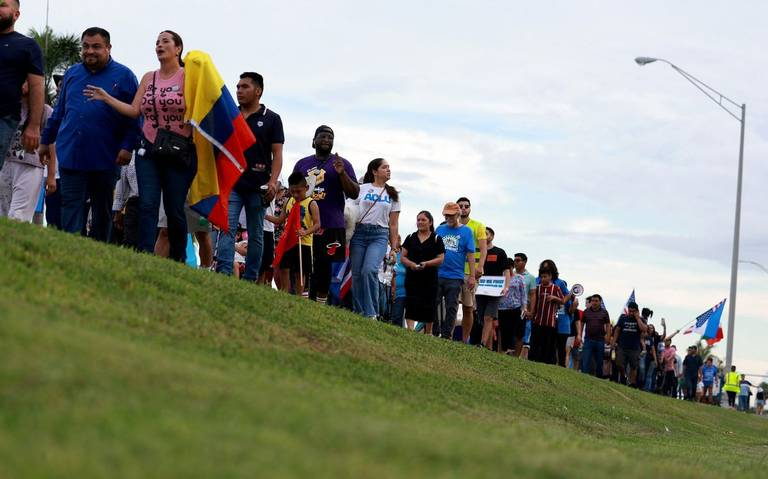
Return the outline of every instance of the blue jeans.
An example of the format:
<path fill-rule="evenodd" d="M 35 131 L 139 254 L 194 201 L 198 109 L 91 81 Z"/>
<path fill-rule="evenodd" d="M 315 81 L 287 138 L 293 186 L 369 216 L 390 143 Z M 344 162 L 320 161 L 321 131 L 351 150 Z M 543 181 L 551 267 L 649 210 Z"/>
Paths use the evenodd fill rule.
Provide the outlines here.
<path fill-rule="evenodd" d="M 190 187 L 197 171 L 197 160 L 194 154 L 190 166 L 184 167 L 172 164 L 168 161 L 153 159 L 151 155 L 152 146 L 146 139 L 142 139 L 143 155 L 136 154 L 135 163 L 139 195 L 138 246 L 139 251 L 152 253 L 156 242 L 161 193 L 168 223 L 169 258 L 181 262 L 186 262 L 187 230 L 185 204 Z"/>
<path fill-rule="evenodd" d="M 6 156 L 18 127 L 19 121 L 9 115 L 0 117 L 0 169 L 2 169 Z"/>
<path fill-rule="evenodd" d="M 406 297 L 397 297 L 392 305 L 390 313 L 391 319 L 391 324 L 398 327 L 404 327 L 405 298 Z"/>
<path fill-rule="evenodd" d="M 228 216 L 229 232 L 224 234 L 223 230 L 219 235 L 216 254 L 217 258 L 216 267 L 217 272 L 229 275 L 233 274 L 234 245 L 241 209 L 245 209 L 248 237 L 248 248 L 243 279 L 253 281 L 258 280 L 263 254 L 263 226 L 265 214 L 261 192 L 239 193 L 233 190 L 230 194 L 228 208 Z"/>
<path fill-rule="evenodd" d="M 56 179 L 57 188 L 55 192 L 46 196 L 45 199 L 45 214 L 48 227 L 52 227 L 57 229 L 61 229 L 61 179 Z"/>
<path fill-rule="evenodd" d="M 85 202 L 90 198 L 91 222 L 91 228 L 90 237 L 98 241 L 106 242 L 110 234 L 111 222 L 111 211 L 113 199 L 114 188 L 119 176 L 119 169 L 116 165 L 114 169 L 95 171 L 86 171 L 60 168 L 61 194 L 61 221 L 63 231 L 80 235 L 86 225 L 87 213 Z"/>
<path fill-rule="evenodd" d="M 646 369 L 645 358 L 646 352 L 642 351 L 640 354 L 638 366 L 638 371 L 636 381 L 636 385 L 641 388 L 644 386 L 645 380 Z"/>
<path fill-rule="evenodd" d="M 379 268 L 386 254 L 389 229 L 375 225 L 358 224 L 350 243 L 350 256 L 352 276 L 353 311 L 367 317 L 376 317 L 379 302 L 378 273 Z"/>
<path fill-rule="evenodd" d="M 605 344 L 604 340 L 594 340 L 586 338 L 585 337 L 582 349 L 581 360 L 581 369 L 583 373 L 589 374 L 593 374 L 592 368 L 592 364 L 594 360 L 594 375 L 599 378 L 602 378 L 604 348 Z"/>
<path fill-rule="evenodd" d="M 526 345 L 530 345 L 530 341 L 532 330 L 532 322 L 530 319 L 526 319 L 525 322 L 525 327 L 523 339 L 523 344 Z"/>
<path fill-rule="evenodd" d="M 390 302 L 391 288 L 392 287 L 380 282 L 379 283 L 378 304 L 377 309 L 379 318 L 391 319 L 391 306 Z"/>
<path fill-rule="evenodd" d="M 646 370 L 646 376 L 645 380 L 644 389 L 649 392 L 655 391 L 656 383 L 656 364 L 654 361 L 650 361 Z"/>
<path fill-rule="evenodd" d="M 749 402 L 749 396 L 739 395 L 738 398 L 738 410 L 741 411 L 748 412 Z"/>
<path fill-rule="evenodd" d="M 460 294 L 464 283 L 464 279 L 454 279 L 438 277 L 437 296 L 437 302 L 438 308 L 441 308 L 441 302 L 444 300 L 445 313 L 440 324 L 439 332 L 441 337 L 445 339 L 452 339 L 452 331 L 456 320 Z"/>

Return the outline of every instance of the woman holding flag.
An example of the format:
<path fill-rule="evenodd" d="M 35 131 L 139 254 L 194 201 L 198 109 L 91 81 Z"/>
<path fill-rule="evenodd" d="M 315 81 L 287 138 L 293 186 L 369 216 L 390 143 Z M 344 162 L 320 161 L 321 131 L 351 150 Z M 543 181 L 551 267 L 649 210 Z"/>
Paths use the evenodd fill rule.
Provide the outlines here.
<path fill-rule="evenodd" d="M 184 63 L 181 58 L 183 50 L 183 41 L 177 33 L 166 29 L 158 35 L 155 50 L 161 68 L 144 74 L 132 104 L 120 102 L 102 88 L 89 85 L 83 93 L 91 100 L 102 100 L 121 114 L 133 118 L 144 117 L 141 145 L 136 154 L 136 168 L 139 193 L 139 251 L 153 252 L 157 234 L 157 229 L 161 192 L 168 221 L 169 258 L 182 262 L 186 260 L 187 226 L 184 205 L 192 182 L 197 172 L 197 158 L 192 138 L 192 126 L 184 121 L 186 110 L 184 82 Z"/>

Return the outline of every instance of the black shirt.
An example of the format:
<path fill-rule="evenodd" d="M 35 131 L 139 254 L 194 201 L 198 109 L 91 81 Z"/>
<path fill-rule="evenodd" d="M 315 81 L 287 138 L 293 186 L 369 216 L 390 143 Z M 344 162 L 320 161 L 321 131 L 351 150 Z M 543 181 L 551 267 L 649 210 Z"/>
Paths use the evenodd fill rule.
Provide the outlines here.
<path fill-rule="evenodd" d="M 697 376 L 698 374 L 699 368 L 701 368 L 703 364 L 701 357 L 697 354 L 687 355 L 686 356 L 683 363 L 684 372 L 685 376 L 690 377 Z"/>
<path fill-rule="evenodd" d="M 634 317 L 622 314 L 619 318 L 616 327 L 622 331 L 619 337 L 619 346 L 624 350 L 639 351 L 641 348 L 641 334 L 639 326 Z M 644 321 L 641 317 L 639 321 Z"/>
<path fill-rule="evenodd" d="M 417 264 L 435 259 L 439 255 L 445 253 L 443 240 L 433 232 L 424 242 L 419 241 L 418 233 L 410 234 L 401 245 L 407 252 L 407 258 L 411 261 Z M 429 267 L 419 271 L 407 269 L 405 281 L 406 294 L 410 297 L 421 296 L 420 292 L 428 292 L 437 285 L 438 267 Z"/>
<path fill-rule="evenodd" d="M 267 184 L 271 176 L 272 160 L 272 145 L 285 143 L 282 121 L 279 115 L 262 105 L 260 109 L 246 118 L 246 122 L 256 138 L 256 143 L 243 153 L 247 162 L 247 167 L 236 184 L 235 189 L 240 192 L 251 192 L 258 191 L 261 186 Z"/>
<path fill-rule="evenodd" d="M 496 246 L 495 246 L 487 250 L 486 260 L 484 266 L 484 274 L 488 276 L 503 276 L 506 269 L 508 269 L 508 258 L 504 250 Z"/>
<path fill-rule="evenodd" d="M 21 89 L 24 82 L 27 78 L 28 74 L 43 75 L 42 55 L 41 49 L 35 41 L 17 32 L 0 34 L 0 118 L 11 115 L 15 120 L 20 120 L 21 102 Z"/>

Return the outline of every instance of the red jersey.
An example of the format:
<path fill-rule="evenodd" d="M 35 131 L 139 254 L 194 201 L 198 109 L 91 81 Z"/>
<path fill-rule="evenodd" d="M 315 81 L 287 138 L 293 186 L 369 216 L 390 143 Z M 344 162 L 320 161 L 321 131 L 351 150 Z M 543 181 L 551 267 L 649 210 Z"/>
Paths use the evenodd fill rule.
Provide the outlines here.
<path fill-rule="evenodd" d="M 564 297 L 560 288 L 552 282 L 546 286 L 539 284 L 536 289 L 536 305 L 535 316 L 532 324 L 556 328 L 556 315 L 562 304 L 558 302 L 553 302 L 549 299 L 554 296 L 560 299 Z"/>

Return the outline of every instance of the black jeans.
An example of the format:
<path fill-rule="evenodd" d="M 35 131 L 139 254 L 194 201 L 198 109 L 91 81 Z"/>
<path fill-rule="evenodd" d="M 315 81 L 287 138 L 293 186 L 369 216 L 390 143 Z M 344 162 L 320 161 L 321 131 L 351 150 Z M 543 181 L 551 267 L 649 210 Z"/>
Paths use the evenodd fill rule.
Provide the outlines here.
<path fill-rule="evenodd" d="M 674 371 L 666 371 L 664 376 L 663 387 L 663 394 L 667 396 L 672 396 L 675 394 L 677 385 L 677 378 Z"/>
<path fill-rule="evenodd" d="M 138 229 L 139 207 L 139 197 L 130 197 L 125 204 L 125 212 L 123 222 L 123 245 L 129 247 L 137 249 L 138 247 Z"/>
<path fill-rule="evenodd" d="M 529 359 L 539 362 L 549 364 L 555 364 L 556 345 L 557 337 L 557 328 L 551 327 L 532 324 L 531 345 L 529 355 Z"/>
<path fill-rule="evenodd" d="M 499 328 L 499 340 L 502 353 L 503 352 L 515 349 L 515 341 L 518 339 L 522 340 L 522 336 L 516 337 L 514 325 L 515 325 L 515 320 L 520 318 L 521 312 L 521 308 L 514 308 L 516 309 L 500 310 L 498 312 Z"/>

